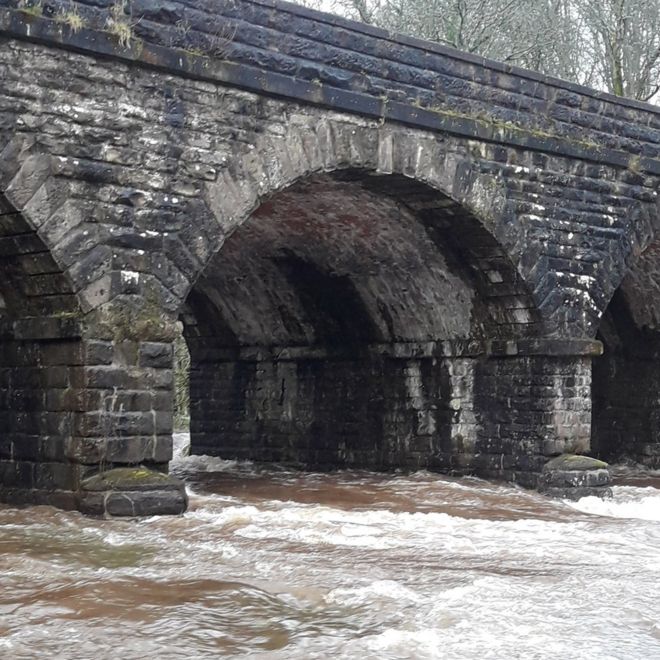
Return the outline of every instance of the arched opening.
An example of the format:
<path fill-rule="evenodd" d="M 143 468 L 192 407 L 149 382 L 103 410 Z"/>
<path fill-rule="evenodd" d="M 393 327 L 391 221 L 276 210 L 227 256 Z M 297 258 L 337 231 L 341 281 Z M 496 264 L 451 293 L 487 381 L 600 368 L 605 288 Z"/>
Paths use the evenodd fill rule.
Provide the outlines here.
<path fill-rule="evenodd" d="M 612 463 L 627 458 L 654 468 L 660 465 L 660 241 L 655 241 L 644 251 L 613 297 L 603 317 L 597 337 L 603 342 L 604 355 L 594 360 L 592 381 L 593 396 L 592 451 L 596 456 Z"/>
<path fill-rule="evenodd" d="M 0 194 L 0 422 L 2 429 L 0 436 L 0 489 L 4 500 L 33 501 L 38 491 L 72 491 L 78 479 L 77 467 L 68 460 L 69 442 L 75 431 L 74 411 L 81 409 L 80 391 L 76 390 L 77 368 L 83 361 L 78 302 L 66 276 L 57 265 L 45 244 L 5 197 Z M 62 505 L 74 506 L 73 499 L 57 501 Z"/>
<path fill-rule="evenodd" d="M 190 292 L 182 317 L 190 358 L 191 452 L 264 461 L 281 461 L 319 468 L 341 467 L 469 469 L 475 457 L 514 452 L 491 437 L 476 408 L 475 372 L 491 341 L 533 336 L 538 321 L 532 300 L 502 247 L 471 213 L 445 195 L 401 175 L 377 176 L 361 170 L 345 170 L 306 177 L 268 199 L 227 239 Z"/>

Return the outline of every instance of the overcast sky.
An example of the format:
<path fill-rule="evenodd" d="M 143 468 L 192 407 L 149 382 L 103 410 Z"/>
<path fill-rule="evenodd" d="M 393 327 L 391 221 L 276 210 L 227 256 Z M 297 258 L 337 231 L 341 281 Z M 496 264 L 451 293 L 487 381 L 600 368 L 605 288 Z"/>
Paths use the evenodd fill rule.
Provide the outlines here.
<path fill-rule="evenodd" d="M 306 4 L 315 8 L 325 11 L 333 13 L 337 13 L 333 6 L 335 4 L 334 0 L 311 0 L 308 2 L 299 2 L 299 4 Z M 289 1 L 297 2 L 297 0 L 291 0 Z"/>

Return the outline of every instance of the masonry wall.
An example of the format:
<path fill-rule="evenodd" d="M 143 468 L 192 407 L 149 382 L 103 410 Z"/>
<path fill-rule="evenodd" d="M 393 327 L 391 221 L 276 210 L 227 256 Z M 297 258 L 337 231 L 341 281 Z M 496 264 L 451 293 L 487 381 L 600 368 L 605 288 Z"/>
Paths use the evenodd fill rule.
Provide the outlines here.
<path fill-rule="evenodd" d="M 657 208 L 659 116 L 651 107 L 603 98 L 552 81 L 531 79 L 416 43 L 393 44 L 383 33 L 365 34 L 354 25 L 323 23 L 313 31 L 314 16 L 246 0 L 214 17 L 215 6 L 180 2 L 166 11 L 139 2 L 135 43 L 121 48 L 104 29 L 108 10 L 93 2 L 80 4 L 87 27 L 72 35 L 55 18 L 70 3 L 53 3 L 53 16 L 31 17 L 5 8 L 0 13 L 3 34 L 19 35 L 22 40 L 4 38 L 0 54 L 2 89 L 0 148 L 23 149 L 52 158 L 49 210 L 31 208 L 51 246 L 68 269 L 85 304 L 95 308 L 120 295 L 155 295 L 173 313 L 223 238 L 254 209 L 260 198 L 312 171 L 352 166 L 398 172 L 430 183 L 476 213 L 516 263 L 554 335 L 594 336 L 600 312 L 625 273 L 627 258 L 653 234 L 651 213 Z M 239 27 L 225 59 L 190 54 L 209 46 L 205 27 Z M 96 48 L 103 58 L 27 42 L 33 38 L 94 54 Z M 182 34 L 176 24 L 188 20 L 191 29 Z M 393 58 L 383 70 L 383 48 Z M 71 84 L 63 84 L 61 70 L 67 70 Z M 333 67 L 322 64 L 332 54 Z"/>
<path fill-rule="evenodd" d="M 613 462 L 625 459 L 630 459 L 653 468 L 660 467 L 660 342 L 656 342 L 656 350 L 643 354 L 633 349 L 628 351 L 616 350 L 609 352 L 593 363 L 593 409 L 592 449 L 595 455 L 604 460 Z"/>
<path fill-rule="evenodd" d="M 502 477 L 528 485 L 534 485 L 534 473 L 538 473 L 550 457 L 563 453 L 588 453 L 591 418 L 591 356 L 577 356 L 534 355 L 493 358 L 479 363 L 475 379 L 475 407 L 479 424 L 479 440 L 475 448 L 478 455 L 473 464 L 483 476 Z"/>
<path fill-rule="evenodd" d="M 7 476 L 23 470 L 28 490 L 35 490 L 37 462 L 71 464 L 68 482 L 105 466 L 143 463 L 163 470 L 171 452 L 171 330 L 189 294 L 229 236 L 275 193 L 315 173 L 357 170 L 364 174 L 395 175 L 420 183 L 451 201 L 442 215 L 414 203 L 415 189 L 396 199 L 423 220 L 430 240 L 456 238 L 458 261 L 487 280 L 482 288 L 504 298 L 500 328 L 514 328 L 515 337 L 593 338 L 601 313 L 634 256 L 646 246 L 657 228 L 660 116 L 652 107 L 622 101 L 449 51 L 263 0 L 237 0 L 220 11 L 215 3 L 125 3 L 126 19 L 138 19 L 128 45 L 108 33 L 108 2 L 76 2 L 85 26 L 74 33 L 60 20 L 72 3 L 52 0 L 39 17 L 20 10 L 15 0 L 0 0 L 0 190 L 11 204 L 0 206 L 3 261 L 31 253 L 32 232 L 40 237 L 39 253 L 50 255 L 53 271 L 28 272 L 23 299 L 44 288 L 39 306 L 25 310 L 10 304 L 0 387 L 12 439 L 3 444 Z M 327 420 L 356 404 L 345 430 L 353 439 L 366 432 L 372 404 L 396 429 L 372 460 L 384 465 L 398 455 L 406 464 L 418 465 L 417 444 L 431 442 L 430 459 L 452 469 L 506 475 L 537 468 L 543 456 L 583 445 L 588 406 L 575 391 L 588 383 L 583 358 L 537 357 L 438 358 L 439 374 L 428 357 L 384 356 L 367 362 L 286 360 L 296 373 L 280 377 L 281 358 L 258 374 L 242 357 L 227 375 L 246 386 L 257 410 L 274 406 L 266 419 L 276 432 L 288 419 L 273 402 L 283 379 L 298 396 L 304 428 L 316 409 Z M 64 315 L 82 322 L 78 333 L 17 333 L 17 322 Z M 461 251 L 465 210 L 493 243 Z M 237 30 L 221 48 L 210 38 L 225 26 Z M 57 303 L 63 281 L 74 307 Z M 44 369 L 26 385 L 33 359 Z M 30 450 L 39 437 L 52 439 L 44 449 Z M 501 277 L 500 259 L 516 277 Z M 266 437 L 248 428 L 243 438 Z M 14 226 L 15 215 L 26 222 L 19 232 Z M 197 401 L 205 401 L 201 377 Z M 29 408 L 35 418 L 21 423 Z"/>
<path fill-rule="evenodd" d="M 317 353 L 316 357 L 302 356 L 273 360 L 262 355 L 251 358 L 198 362 L 192 354 L 191 383 L 191 451 L 231 459 L 282 462 L 316 468 L 429 469 L 456 474 L 476 474 L 487 477 L 506 478 L 532 487 L 545 461 L 561 452 L 588 451 L 590 420 L 590 357 L 420 357 L 364 356 L 358 359 L 332 358 Z"/>
<path fill-rule="evenodd" d="M 79 398 L 80 390 L 71 387 L 75 368 L 71 365 L 81 360 L 80 339 L 61 337 L 48 340 L 28 339 L 17 339 L 6 331 L 0 343 L 0 423 L 2 430 L 0 437 L 0 483 L 4 489 L 72 490 L 77 481 L 76 467 L 67 461 L 68 440 L 74 433 L 75 398 Z"/>
<path fill-rule="evenodd" d="M 658 296 L 658 267 L 660 255 L 656 241 L 638 260 L 621 287 L 610 302 L 599 328 L 599 337 L 604 343 L 604 354 L 593 361 L 593 408 L 592 449 L 595 455 L 607 461 L 631 460 L 652 467 L 660 466 L 660 333 L 658 329 Z"/>
<path fill-rule="evenodd" d="M 191 448 L 192 452 L 262 461 L 286 462 L 321 469 L 349 467 L 376 469 L 441 467 L 450 450 L 451 427 L 457 415 L 451 406 L 451 368 L 447 360 L 439 362 L 433 359 L 403 359 L 365 356 L 360 358 L 303 357 L 285 360 L 245 360 L 211 363 L 191 363 Z"/>
<path fill-rule="evenodd" d="M 0 435 L 0 490 L 5 501 L 48 503 L 67 508 L 77 508 L 76 492 L 85 477 L 115 467 L 137 464 L 166 472 L 172 449 L 172 397 L 171 346 L 164 344 L 123 342 L 115 347 L 112 342 L 82 340 L 75 323 L 53 320 L 32 319 L 15 325 L 20 331 L 6 329 L 0 342 L 0 423 L 3 429 Z M 51 336 L 32 337 L 38 331 Z"/>

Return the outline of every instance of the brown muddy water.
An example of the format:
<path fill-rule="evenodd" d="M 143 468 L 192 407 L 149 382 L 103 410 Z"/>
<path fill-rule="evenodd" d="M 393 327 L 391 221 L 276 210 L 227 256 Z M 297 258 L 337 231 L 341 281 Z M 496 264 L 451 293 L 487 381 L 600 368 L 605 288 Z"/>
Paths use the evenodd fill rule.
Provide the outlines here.
<path fill-rule="evenodd" d="M 204 457 L 178 457 L 172 467 L 189 485 L 192 506 L 186 516 L 135 521 L 101 521 L 45 507 L 18 509 L 0 505 L 0 658 L 280 658 L 284 659 L 343 658 L 651 659 L 660 657 L 660 474 L 621 468 L 612 502 L 586 498 L 574 504 L 548 500 L 534 493 L 475 479 L 451 479 L 424 472 L 403 476 L 353 472 L 326 474 L 299 473 Z"/>

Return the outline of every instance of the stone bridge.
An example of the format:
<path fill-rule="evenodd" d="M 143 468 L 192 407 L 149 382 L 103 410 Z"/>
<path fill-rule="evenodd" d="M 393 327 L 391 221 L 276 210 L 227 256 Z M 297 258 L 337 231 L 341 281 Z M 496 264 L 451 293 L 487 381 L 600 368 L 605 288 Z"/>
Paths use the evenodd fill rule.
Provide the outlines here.
<path fill-rule="evenodd" d="M 182 323 L 191 358 L 191 451 L 315 468 L 423 469 L 507 479 L 533 488 L 549 458 L 567 452 L 660 465 L 660 109 L 273 0 L 0 0 L 0 485 L 4 501 L 42 503 L 106 514 L 178 512 L 186 505 L 178 483 L 166 474 L 172 453 L 173 341 Z"/>

